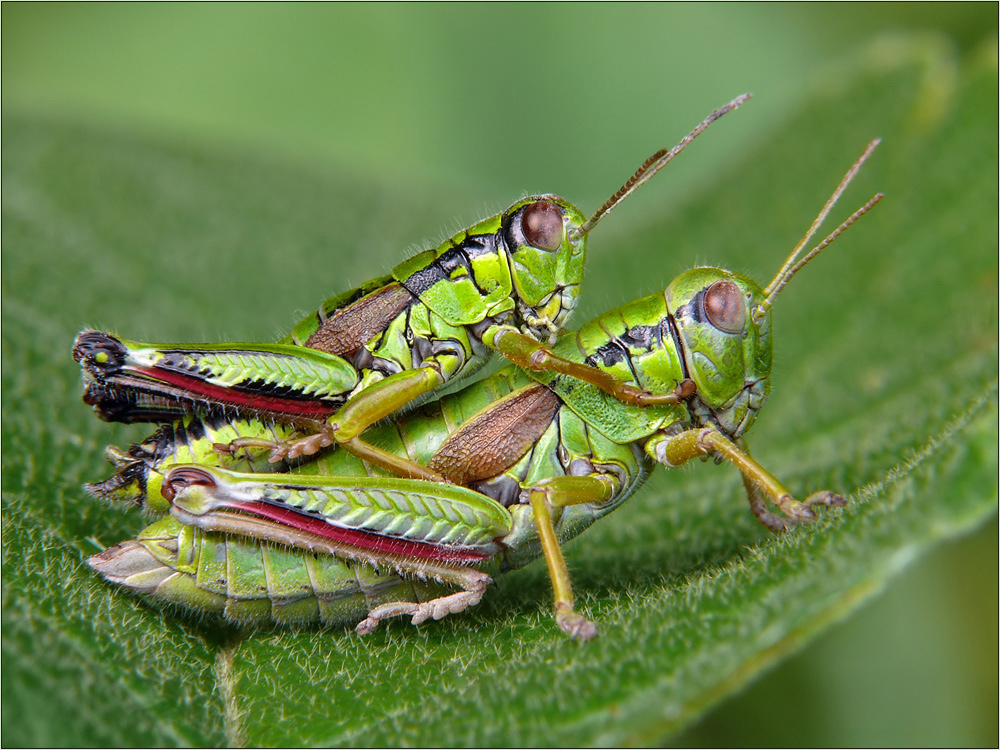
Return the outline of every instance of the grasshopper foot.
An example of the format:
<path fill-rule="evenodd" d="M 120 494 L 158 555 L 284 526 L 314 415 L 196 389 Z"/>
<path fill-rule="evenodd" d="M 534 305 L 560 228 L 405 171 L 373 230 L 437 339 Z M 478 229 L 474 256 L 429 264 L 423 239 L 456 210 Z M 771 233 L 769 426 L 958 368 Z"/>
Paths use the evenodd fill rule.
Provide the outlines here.
<path fill-rule="evenodd" d="M 333 439 L 330 433 L 324 430 L 313 435 L 284 443 L 277 444 L 272 451 L 269 460 L 272 464 L 285 459 L 291 459 L 315 454 L 320 450 L 333 444 Z"/>
<path fill-rule="evenodd" d="M 363 636 L 372 632 L 382 619 L 410 614 L 412 625 L 418 625 L 429 619 L 440 620 L 448 615 L 460 612 L 480 601 L 485 590 L 484 585 L 481 589 L 459 592 L 420 603 L 412 602 L 393 602 L 376 607 L 369 612 L 368 617 L 356 626 L 356 631 Z"/>
<path fill-rule="evenodd" d="M 846 501 L 844 497 L 831 491 L 825 490 L 811 494 L 804 502 L 805 505 L 811 507 L 815 506 L 836 507 L 842 507 L 846 505 Z"/>
<path fill-rule="evenodd" d="M 213 444 L 213 450 L 218 454 L 236 457 L 240 450 L 246 451 L 248 458 L 250 449 L 257 448 L 269 451 L 268 462 L 273 463 L 314 454 L 323 448 L 332 445 L 333 441 L 328 434 L 324 432 L 304 438 L 283 442 L 270 441 L 261 439 L 247 438 L 237 438 L 227 444 L 219 443 Z"/>
<path fill-rule="evenodd" d="M 751 510 L 758 521 L 774 533 L 781 533 L 787 530 L 790 524 L 789 520 L 771 512 L 764 500 L 759 497 L 751 495 Z"/>
<path fill-rule="evenodd" d="M 815 507 L 841 507 L 847 504 L 843 496 L 830 491 L 821 491 L 812 494 L 802 502 L 797 501 L 789 495 L 782 496 L 777 503 L 785 517 L 772 513 L 762 498 L 751 494 L 751 509 L 757 519 L 772 532 L 779 533 L 785 531 L 794 524 L 808 523 L 816 519 Z"/>
<path fill-rule="evenodd" d="M 262 439 L 250 438 L 237 438 L 228 443 L 213 443 L 213 451 L 220 455 L 227 455 L 236 458 L 242 449 L 246 458 L 251 458 L 251 449 L 255 448 L 259 449 L 272 450 L 280 444 L 275 442 Z"/>
<path fill-rule="evenodd" d="M 595 625 L 570 607 L 557 605 L 556 621 L 561 630 L 573 638 L 583 642 L 590 640 L 597 636 L 598 631 Z"/>
<path fill-rule="evenodd" d="M 780 498 L 778 504 L 782 511 L 788 516 L 788 520 L 773 517 L 766 519 L 758 515 L 759 519 L 774 530 L 783 530 L 791 523 L 807 523 L 816 520 L 815 507 L 842 507 L 847 503 L 841 495 L 828 491 L 819 491 L 809 496 L 802 502 L 797 501 L 787 494 Z M 768 521 L 773 519 L 784 526 L 780 529 L 774 528 Z"/>

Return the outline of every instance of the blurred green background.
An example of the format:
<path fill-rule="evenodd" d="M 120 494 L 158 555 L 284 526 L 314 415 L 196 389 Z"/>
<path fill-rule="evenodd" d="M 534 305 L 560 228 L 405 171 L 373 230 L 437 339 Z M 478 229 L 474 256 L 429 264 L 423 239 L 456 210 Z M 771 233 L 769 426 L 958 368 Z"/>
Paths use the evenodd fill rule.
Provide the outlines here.
<path fill-rule="evenodd" d="M 747 90 L 759 97 L 740 117 L 738 131 L 716 134 L 709 148 L 717 162 L 765 132 L 825 70 L 836 77 L 835 66 L 870 39 L 891 30 L 941 33 L 965 51 L 996 30 L 996 10 L 982 4 L 766 5 L 539 5 L 316 5 L 163 5 L 11 4 L 3 7 L 3 98 L 18 109 L 81 117 L 127 131 L 142 130 L 215 141 L 272 157 L 280 154 L 333 167 L 388 174 L 394 183 L 465 185 L 479 201 L 507 203 L 511 193 L 543 189 L 574 196 L 587 205 L 605 196 L 655 144 L 671 145 L 701 114 Z M 691 186 L 691 174 L 710 170 L 714 163 L 704 153 L 695 165 L 678 161 L 671 184 Z M 662 194 L 636 200 L 663 200 Z"/>
<path fill-rule="evenodd" d="M 756 95 L 728 124 L 699 142 L 700 154 L 670 166 L 671 178 L 636 195 L 637 214 L 697 186 L 749 144 L 760 141 L 819 80 L 835 87 L 840 65 L 873 39 L 908 32 L 938 35 L 961 59 L 997 33 L 996 4 L 744 5 L 298 5 L 2 4 L 3 103 L 5 112 L 91 125 L 125 136 L 138 134 L 205 146 L 236 158 L 297 165 L 321 172 L 333 171 L 449 200 L 430 209 L 426 223 L 404 234 L 417 246 L 529 192 L 555 191 L 592 210 L 655 148 L 673 143 L 708 111 L 746 90 Z M 678 745 L 811 746 L 988 745 L 997 743 L 997 528 L 995 523 L 908 568 L 882 596 L 674 739 Z M 656 270 L 624 267 L 620 282 L 590 286 L 577 321 L 639 292 L 648 292 L 693 263 L 711 258 L 667 258 Z M 262 305 L 241 312 L 241 329 L 229 335 L 271 337 L 292 320 L 291 313 L 336 290 L 321 278 L 277 318 Z M 129 334 L 167 339 L 179 334 L 167 318 Z M 341 269 L 348 283 L 373 276 L 361 258 L 355 268 Z M 613 247 L 617 223 L 608 222 L 600 243 Z M 211 340 L 225 334 L 206 321 L 198 336 Z"/>

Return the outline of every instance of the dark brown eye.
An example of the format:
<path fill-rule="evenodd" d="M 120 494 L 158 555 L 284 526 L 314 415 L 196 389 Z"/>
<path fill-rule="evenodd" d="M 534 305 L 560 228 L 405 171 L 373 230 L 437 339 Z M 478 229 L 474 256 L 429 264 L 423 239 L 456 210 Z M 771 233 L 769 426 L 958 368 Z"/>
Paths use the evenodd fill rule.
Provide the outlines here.
<path fill-rule="evenodd" d="M 704 308 L 706 316 L 715 328 L 728 333 L 739 333 L 744 330 L 746 314 L 743 296 L 739 288 L 734 282 L 727 280 L 721 280 L 709 287 L 705 293 L 704 300 Z"/>
<path fill-rule="evenodd" d="M 561 247 L 563 238 L 563 215 L 559 207 L 552 203 L 545 201 L 540 201 L 531 204 L 525 208 L 522 215 L 521 224 L 523 234 L 528 243 L 537 248 L 550 251 L 555 251 Z"/>

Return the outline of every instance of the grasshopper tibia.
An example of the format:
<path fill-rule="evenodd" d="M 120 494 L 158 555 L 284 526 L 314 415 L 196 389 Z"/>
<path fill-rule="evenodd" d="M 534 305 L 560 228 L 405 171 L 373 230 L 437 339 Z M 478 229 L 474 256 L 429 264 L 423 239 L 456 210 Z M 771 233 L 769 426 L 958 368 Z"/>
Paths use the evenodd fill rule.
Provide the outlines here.
<path fill-rule="evenodd" d="M 735 465 L 741 472 L 752 511 L 757 519 L 771 531 L 778 532 L 786 530 L 791 523 L 805 523 L 815 520 L 814 506 L 841 507 L 846 503 L 843 497 L 830 491 L 820 491 L 812 494 L 803 502 L 797 501 L 778 480 L 751 457 L 744 442 L 740 439 L 739 446 L 713 427 L 693 428 L 672 436 L 661 436 L 651 439 L 646 447 L 647 453 L 662 465 L 675 468 L 695 457 L 713 454 Z M 788 518 L 782 518 L 768 511 L 765 497 L 782 511 Z"/>
<path fill-rule="evenodd" d="M 555 530 L 551 512 L 553 508 L 579 504 L 604 502 L 612 497 L 615 489 L 610 479 L 597 475 L 575 477 L 568 476 L 543 480 L 530 489 L 529 496 L 534 518 L 553 586 L 555 602 L 556 621 L 561 630 L 577 640 L 586 641 L 596 637 L 598 632 L 596 626 L 574 610 L 574 601 L 569 574 Z"/>

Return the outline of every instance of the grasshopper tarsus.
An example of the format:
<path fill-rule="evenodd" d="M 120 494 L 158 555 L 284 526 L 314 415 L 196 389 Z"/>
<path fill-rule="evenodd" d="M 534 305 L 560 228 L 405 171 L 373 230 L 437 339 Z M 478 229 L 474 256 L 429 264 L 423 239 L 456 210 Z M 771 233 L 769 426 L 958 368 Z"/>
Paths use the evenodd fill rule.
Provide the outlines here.
<path fill-rule="evenodd" d="M 792 522 L 801 523 L 807 523 L 816 520 L 816 515 L 808 503 L 803 503 L 796 500 L 790 495 L 784 495 L 777 499 L 777 504 L 782 511 L 787 515 Z"/>
<path fill-rule="evenodd" d="M 313 455 L 322 449 L 333 444 L 333 440 L 328 432 L 324 430 L 313 435 L 301 438 L 278 445 L 272 450 L 269 461 L 273 463 L 286 459 L 292 459 L 300 457 Z"/>
<path fill-rule="evenodd" d="M 773 533 L 778 534 L 782 533 L 788 529 L 789 524 L 788 520 L 773 513 L 769 510 L 765 501 L 759 496 L 754 494 L 749 495 L 751 510 L 756 519 L 764 526 Z"/>
<path fill-rule="evenodd" d="M 803 501 L 797 501 L 788 494 L 778 499 L 777 504 L 786 517 L 774 514 L 768 509 L 767 504 L 762 497 L 754 492 L 750 492 L 750 503 L 753 514 L 760 523 L 775 533 L 781 533 L 789 529 L 793 525 L 813 522 L 817 517 L 814 508 L 823 507 L 843 507 L 846 503 L 844 497 L 831 491 L 823 490 L 812 494 Z"/>
<path fill-rule="evenodd" d="M 270 440 L 244 437 L 235 439 L 227 443 L 221 443 L 217 442 L 213 443 L 212 448 L 215 453 L 221 456 L 229 456 L 234 458 L 238 458 L 241 450 L 245 457 L 249 459 L 251 449 L 255 448 L 267 450 L 273 451 L 283 444 Z"/>
<path fill-rule="evenodd" d="M 824 490 L 813 493 L 802 502 L 796 501 L 789 496 L 782 497 L 779 504 L 783 511 L 795 522 L 810 522 L 816 519 L 816 513 L 814 508 L 829 507 L 843 507 L 847 503 L 843 496 L 828 490 Z"/>
<path fill-rule="evenodd" d="M 583 642 L 591 640 L 598 635 L 598 629 L 593 623 L 571 608 L 564 608 L 557 605 L 556 622 L 560 629 L 565 633 L 576 640 Z"/>
<path fill-rule="evenodd" d="M 412 625 L 418 625 L 430 619 L 439 620 L 449 615 L 460 612 L 476 604 L 481 600 L 490 579 L 488 577 L 477 582 L 474 589 L 461 591 L 424 602 L 393 602 L 381 605 L 371 610 L 366 618 L 355 627 L 356 632 L 362 635 L 370 634 L 384 618 L 410 615 Z"/>
<path fill-rule="evenodd" d="M 213 443 L 212 448 L 215 453 L 220 455 L 235 456 L 238 448 L 233 446 L 231 443 Z"/>
<path fill-rule="evenodd" d="M 803 504 L 810 507 L 818 506 L 829 507 L 844 507 L 846 504 L 846 499 L 841 495 L 828 490 L 824 490 L 812 494 L 803 501 Z"/>

